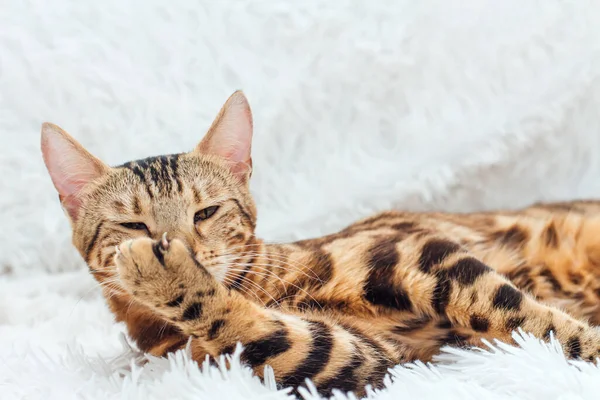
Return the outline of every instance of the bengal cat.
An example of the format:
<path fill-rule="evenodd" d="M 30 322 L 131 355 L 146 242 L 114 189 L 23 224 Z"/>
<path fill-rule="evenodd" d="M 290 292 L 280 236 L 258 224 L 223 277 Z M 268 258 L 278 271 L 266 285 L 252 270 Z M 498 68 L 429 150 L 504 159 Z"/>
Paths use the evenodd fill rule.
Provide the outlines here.
<path fill-rule="evenodd" d="M 252 119 L 249 104 L 240 91 L 228 99 L 202 141 L 192 152 L 147 158 L 111 168 L 96 158 L 59 127 L 45 122 L 42 128 L 42 148 L 44 160 L 72 227 L 73 242 L 99 283 L 117 321 L 123 321 L 140 349 L 159 357 L 185 346 L 189 339 L 195 360 L 230 352 L 239 341 L 245 349 L 241 358 L 261 377 L 266 363 L 272 366 L 279 385 L 296 387 L 311 379 L 323 395 L 335 388 L 363 395 L 366 383 L 379 388 L 388 369 L 397 364 L 417 359 L 428 360 L 445 344 L 479 345 L 481 337 L 512 342 L 511 332 L 519 327 L 543 339 L 554 333 L 568 357 L 594 361 L 600 354 L 600 331 L 591 325 L 600 323 L 600 202 L 588 201 L 533 206 L 524 210 L 465 214 L 385 212 L 356 223 L 333 235 L 286 244 L 267 244 L 254 235 L 257 213 L 250 191 Z"/>

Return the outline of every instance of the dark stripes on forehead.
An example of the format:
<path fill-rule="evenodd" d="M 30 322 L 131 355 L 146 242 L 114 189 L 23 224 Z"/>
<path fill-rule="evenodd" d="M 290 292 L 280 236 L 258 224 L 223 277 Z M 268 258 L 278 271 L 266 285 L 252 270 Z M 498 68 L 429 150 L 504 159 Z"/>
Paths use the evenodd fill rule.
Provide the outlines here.
<path fill-rule="evenodd" d="M 168 159 L 172 175 L 173 181 L 174 179 L 177 185 L 177 190 L 180 194 L 183 190 L 183 186 L 178 171 L 178 167 L 179 155 L 172 155 Z"/>
<path fill-rule="evenodd" d="M 149 187 L 152 185 L 165 194 L 171 193 L 176 188 L 177 192 L 182 192 L 182 183 L 178 171 L 178 161 L 181 154 L 171 154 L 151 157 L 129 162 L 116 167 L 127 169 L 133 172 L 140 180 L 142 184 L 146 185 L 147 190 L 150 197 L 154 197 Z"/>

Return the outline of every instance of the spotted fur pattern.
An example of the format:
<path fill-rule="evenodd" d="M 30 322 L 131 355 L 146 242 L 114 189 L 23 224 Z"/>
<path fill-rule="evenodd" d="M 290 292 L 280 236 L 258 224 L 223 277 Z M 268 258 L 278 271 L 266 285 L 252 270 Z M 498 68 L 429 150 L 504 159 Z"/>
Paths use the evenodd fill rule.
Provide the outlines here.
<path fill-rule="evenodd" d="M 116 167 L 102 167 L 76 195 L 77 201 L 69 204 L 74 194 L 66 192 L 52 164 L 52 153 L 45 152 L 46 162 L 73 225 L 73 241 L 100 284 L 117 321 L 123 321 L 140 349 L 160 357 L 183 347 L 190 340 L 195 360 L 230 352 L 239 341 L 244 345 L 243 359 L 261 377 L 265 363 L 271 365 L 281 386 L 296 386 L 311 378 L 323 395 L 335 388 L 363 395 L 366 383 L 379 388 L 388 368 L 402 362 L 431 359 L 443 345 L 480 345 L 482 338 L 512 341 L 511 332 L 519 327 L 545 339 L 554 333 L 568 357 L 594 361 L 600 354 L 600 331 L 594 327 L 600 320 L 600 201 L 580 201 L 532 206 L 523 210 L 466 214 L 386 212 L 370 217 L 328 236 L 286 244 L 267 244 L 255 236 L 256 210 L 248 188 L 249 171 L 205 143 L 192 152 L 138 160 Z M 217 129 L 232 108 L 225 106 L 207 136 L 227 140 Z M 210 218 L 195 220 L 196 212 L 215 205 L 219 207 Z M 75 141 L 57 127 L 44 126 L 63 136 L 78 149 Z M 131 221 L 143 223 L 144 229 L 131 229 Z M 233 99 L 240 103 L 239 92 Z"/>

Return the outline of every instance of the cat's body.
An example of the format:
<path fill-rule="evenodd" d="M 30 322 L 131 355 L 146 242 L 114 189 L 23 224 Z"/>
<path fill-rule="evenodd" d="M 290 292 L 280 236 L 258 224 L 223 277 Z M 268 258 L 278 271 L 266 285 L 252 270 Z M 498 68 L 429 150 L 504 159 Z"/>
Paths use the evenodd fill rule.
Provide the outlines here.
<path fill-rule="evenodd" d="M 46 163 L 74 228 L 74 242 L 104 290 L 109 306 L 142 350 L 159 356 L 183 347 L 192 336 L 192 353 L 197 360 L 231 351 L 239 340 L 245 347 L 243 358 L 261 376 L 265 364 L 271 365 L 280 384 L 298 386 L 310 377 L 324 394 L 335 388 L 363 393 L 365 384 L 379 385 L 388 368 L 411 359 L 429 360 L 444 344 L 480 344 L 481 337 L 511 341 L 511 332 L 520 327 L 544 339 L 553 331 L 570 357 L 592 360 L 600 354 L 600 331 L 586 322 L 600 323 L 600 201 L 539 205 L 520 211 L 468 214 L 386 212 L 358 222 L 333 235 L 289 244 L 266 244 L 254 236 L 256 209 L 249 193 L 251 118 L 245 98 L 239 92 L 232 96 L 198 148 L 191 153 L 157 157 L 110 168 L 94 158 L 58 127 L 44 125 L 43 146 Z"/>

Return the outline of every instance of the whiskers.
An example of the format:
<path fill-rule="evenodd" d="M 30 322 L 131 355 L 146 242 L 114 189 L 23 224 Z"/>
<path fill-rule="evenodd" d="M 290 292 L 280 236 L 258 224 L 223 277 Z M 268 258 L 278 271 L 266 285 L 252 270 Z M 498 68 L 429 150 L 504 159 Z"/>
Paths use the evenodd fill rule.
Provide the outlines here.
<path fill-rule="evenodd" d="M 230 277 L 224 276 L 223 282 L 227 285 L 234 288 L 239 291 L 243 292 L 247 297 L 251 296 L 256 299 L 258 303 L 262 304 L 266 309 L 267 304 L 261 297 L 249 288 L 242 286 L 242 284 L 237 282 Z M 265 293 L 274 301 L 277 306 L 279 306 L 279 302 L 271 295 L 258 285 L 251 281 L 246 281 L 253 283 L 257 287 L 261 289 Z"/>
<path fill-rule="evenodd" d="M 288 258 L 280 254 L 273 254 L 259 251 L 262 244 L 254 244 L 250 245 L 240 246 L 229 249 L 229 253 L 215 257 L 216 261 L 213 265 L 226 270 L 223 283 L 242 292 L 247 296 L 254 298 L 265 306 L 265 297 L 271 303 L 280 308 L 285 300 L 296 298 L 296 293 L 302 293 L 311 300 L 313 305 L 323 308 L 315 298 L 299 282 L 298 277 L 323 284 L 323 280 L 312 270 L 310 266 Z M 270 284 L 264 287 L 248 277 L 261 277 L 261 283 L 266 281 Z M 294 288 L 294 294 L 288 295 L 288 288 Z M 249 261 L 243 262 L 244 259 Z"/>
<path fill-rule="evenodd" d="M 253 244 L 230 247 L 229 252 L 221 255 L 218 257 L 230 257 L 236 259 L 247 257 L 263 258 L 268 261 L 276 262 L 279 264 L 272 264 L 273 267 L 282 269 L 286 272 L 290 271 L 299 273 L 303 275 L 307 278 L 317 280 L 319 283 L 324 284 L 322 280 L 312 269 L 309 265 L 291 259 L 281 254 L 275 254 L 259 250 L 265 245 L 262 243 L 256 243 Z"/>

